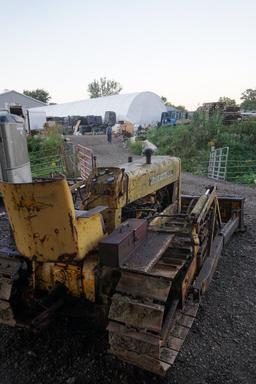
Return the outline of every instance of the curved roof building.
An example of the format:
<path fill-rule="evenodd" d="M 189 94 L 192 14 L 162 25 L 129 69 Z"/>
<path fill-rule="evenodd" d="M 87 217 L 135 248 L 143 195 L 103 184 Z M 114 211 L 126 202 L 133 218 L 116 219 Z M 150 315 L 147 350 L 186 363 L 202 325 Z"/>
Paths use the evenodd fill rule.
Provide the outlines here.
<path fill-rule="evenodd" d="M 123 94 L 78 101 L 36 108 L 33 108 L 33 110 L 46 112 L 47 117 L 83 116 L 96 115 L 104 117 L 106 111 L 114 111 L 117 117 L 117 121 L 122 121 L 120 120 L 128 121 L 134 124 L 145 125 L 153 124 L 159 122 L 161 119 L 161 113 L 166 111 L 166 107 L 165 105 L 159 96 L 152 92 L 140 92 L 136 93 Z"/>

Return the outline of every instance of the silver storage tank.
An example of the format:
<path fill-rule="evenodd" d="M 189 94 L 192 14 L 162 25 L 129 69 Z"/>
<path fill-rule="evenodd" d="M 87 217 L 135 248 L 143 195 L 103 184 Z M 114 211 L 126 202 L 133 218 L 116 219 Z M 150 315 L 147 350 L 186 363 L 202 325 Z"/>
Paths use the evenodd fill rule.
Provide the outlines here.
<path fill-rule="evenodd" d="M 6 111 L 2 111 L 0 114 L 0 176 L 1 180 L 16 183 L 32 182 L 32 178 L 27 145 L 26 133 L 23 119 L 19 116 L 10 114 Z"/>

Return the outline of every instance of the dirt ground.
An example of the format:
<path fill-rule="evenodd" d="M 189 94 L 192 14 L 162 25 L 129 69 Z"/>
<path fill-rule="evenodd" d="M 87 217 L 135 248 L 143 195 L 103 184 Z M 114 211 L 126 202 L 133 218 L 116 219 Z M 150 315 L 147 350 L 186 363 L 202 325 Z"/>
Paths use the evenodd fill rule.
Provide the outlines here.
<path fill-rule="evenodd" d="M 213 280 L 209 289 L 203 300 L 196 320 L 173 367 L 166 378 L 162 379 L 134 367 L 121 362 L 107 353 L 108 349 L 107 333 L 87 316 L 90 310 L 69 316 L 64 311 L 48 329 L 39 335 L 33 335 L 27 331 L 0 326 L 0 384 L 45 384 L 52 383 L 61 384 L 110 383 L 117 384 L 147 383 L 212 384 L 235 383 L 244 384 L 256 382 L 256 248 L 255 241 L 256 205 L 256 190 L 249 187 L 227 183 L 218 183 L 219 194 L 228 195 L 237 194 L 246 198 L 246 216 L 247 232 L 235 235 L 223 253 Z M 128 151 L 124 149 L 120 141 L 116 139 L 112 145 L 105 143 L 105 137 L 73 137 L 74 142 L 77 142 L 92 146 L 100 164 L 110 165 L 113 161 L 117 164 L 127 161 Z M 204 191 L 204 187 L 210 183 L 208 179 L 184 173 L 182 177 L 182 187 L 183 193 L 196 194 Z M 7 234 L 4 230 L 6 226 L 4 216 L 0 219 L 2 244 Z"/>
<path fill-rule="evenodd" d="M 88 135 L 82 136 L 69 136 L 70 140 L 75 144 L 79 144 L 93 148 L 93 152 L 97 159 L 98 166 L 119 165 L 128 161 L 128 156 L 130 156 L 129 150 L 128 150 L 126 145 L 122 141 L 121 137 L 113 137 L 112 144 L 107 143 L 106 135 L 94 135 L 96 136 Z M 139 156 L 132 155 L 134 159 Z"/>

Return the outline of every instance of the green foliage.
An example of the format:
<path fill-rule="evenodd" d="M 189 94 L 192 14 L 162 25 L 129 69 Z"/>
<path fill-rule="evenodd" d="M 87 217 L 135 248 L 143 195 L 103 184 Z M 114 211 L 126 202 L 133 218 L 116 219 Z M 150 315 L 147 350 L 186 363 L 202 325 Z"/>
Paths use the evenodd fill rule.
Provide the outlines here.
<path fill-rule="evenodd" d="M 61 148 L 64 142 L 62 135 L 58 132 L 58 128 L 53 127 L 48 130 L 46 135 L 41 135 L 29 136 L 28 139 L 28 147 L 29 153 L 33 152 L 44 151 L 51 152 L 55 152 Z"/>
<path fill-rule="evenodd" d="M 38 100 L 44 102 L 44 103 L 48 103 L 51 98 L 51 97 L 47 91 L 43 89 L 41 89 L 37 88 L 39 89 L 28 91 L 30 90 L 25 90 L 24 89 L 23 94 Z"/>
<path fill-rule="evenodd" d="M 98 80 L 95 80 L 91 83 L 88 84 L 88 90 L 87 90 L 90 96 L 90 98 L 95 98 L 105 96 L 114 95 L 119 94 L 122 89 L 122 87 L 119 83 L 114 80 L 109 80 L 105 78 L 107 77 L 102 77 Z"/>
<path fill-rule="evenodd" d="M 239 182 L 237 183 L 248 184 L 256 184 L 256 172 L 252 173 L 244 173 L 241 175 L 236 175 L 234 181 Z"/>
<path fill-rule="evenodd" d="M 236 101 L 235 100 L 228 97 L 222 96 L 224 97 L 220 97 L 218 101 L 219 102 L 223 103 L 226 106 L 236 107 L 237 105 Z"/>
<path fill-rule="evenodd" d="M 181 105 L 176 106 L 170 102 L 169 102 L 165 96 L 161 96 L 161 100 L 164 102 L 167 107 L 172 107 L 176 108 L 181 111 L 186 111 L 186 110 L 185 106 Z"/>
<path fill-rule="evenodd" d="M 161 100 L 165 103 L 167 102 L 167 98 L 165 96 L 161 96 Z"/>
<path fill-rule="evenodd" d="M 166 126 L 161 127 L 150 130 L 147 135 L 147 139 L 153 143 L 158 147 L 158 154 L 176 156 L 181 158 L 182 162 L 182 169 L 197 174 L 205 175 L 207 172 L 209 153 L 212 146 L 219 147 L 229 146 L 229 158 L 227 179 L 239 182 L 255 182 L 256 164 L 256 154 L 255 150 L 256 140 L 256 121 L 251 120 L 239 122 L 232 125 L 223 125 L 222 119 L 221 115 L 217 113 L 207 119 L 203 113 L 198 112 L 195 115 L 192 123 L 188 125 Z M 139 146 L 136 141 L 130 148 L 138 154 L 140 154 Z"/>
<path fill-rule="evenodd" d="M 242 110 L 247 111 L 256 111 L 256 89 L 247 89 L 246 91 L 242 93 L 241 100 L 243 100 L 243 101 L 240 106 Z"/>
<path fill-rule="evenodd" d="M 137 155 L 141 155 L 142 151 L 142 141 L 136 141 L 132 142 L 130 139 L 128 142 L 129 150 L 130 148 L 131 152 Z"/>
<path fill-rule="evenodd" d="M 49 176 L 53 172 L 64 172 L 63 147 L 64 141 L 62 137 L 58 132 L 57 129 L 52 128 L 48 131 L 46 136 L 40 135 L 32 136 L 28 137 L 28 148 L 31 165 L 32 173 L 33 177 L 42 177 Z"/>
<path fill-rule="evenodd" d="M 191 125 L 181 125 L 179 126 L 167 126 L 156 129 L 151 130 L 148 134 L 147 139 L 153 143 L 158 147 L 158 154 L 163 155 L 167 154 L 168 155 L 180 157 L 182 160 L 182 164 L 183 170 L 192 171 L 200 158 L 201 162 L 205 160 L 205 152 L 200 150 L 199 146 L 196 140 L 191 137 L 193 134 Z"/>

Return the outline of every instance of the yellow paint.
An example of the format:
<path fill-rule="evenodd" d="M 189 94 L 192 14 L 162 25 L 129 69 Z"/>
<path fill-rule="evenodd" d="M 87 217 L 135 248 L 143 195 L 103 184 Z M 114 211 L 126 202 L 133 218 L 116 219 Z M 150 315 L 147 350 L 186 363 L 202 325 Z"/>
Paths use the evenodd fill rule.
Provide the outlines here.
<path fill-rule="evenodd" d="M 13 231 L 17 248 L 21 254 L 33 260 L 44 261 L 80 260 L 84 258 L 87 253 L 96 246 L 104 234 L 101 221 L 101 215 L 97 213 L 90 217 L 76 219 L 76 216 L 71 193 L 66 180 L 54 180 L 52 181 L 21 184 L 1 183 L 1 190 L 5 205 Z"/>
<path fill-rule="evenodd" d="M 147 196 L 151 199 L 154 193 L 165 186 L 175 183 L 177 202 L 165 210 L 167 214 L 177 211 L 179 205 L 180 191 L 180 161 L 176 158 L 158 156 L 152 158 L 152 164 L 147 165 L 144 158 L 113 168 L 109 168 L 109 173 L 99 174 L 104 168 L 98 170 L 98 180 L 93 183 L 90 197 L 89 208 L 104 205 L 108 207 L 102 214 L 95 213 L 89 217 L 77 217 L 74 207 L 71 193 L 66 180 L 54 180 L 43 182 L 20 184 L 1 183 L 0 187 L 13 231 L 17 248 L 22 255 L 33 261 L 33 276 L 34 288 L 49 291 L 58 283 L 64 284 L 72 296 L 82 296 L 93 302 L 96 300 L 96 288 L 98 257 L 97 253 L 93 252 L 104 235 L 102 220 L 102 215 L 105 221 L 107 230 L 110 232 L 121 223 L 122 208 L 134 201 Z M 109 176 L 114 176 L 114 182 L 109 182 Z"/>
<path fill-rule="evenodd" d="M 81 265 L 66 264 L 60 263 L 51 263 L 47 262 L 45 263 L 38 263 L 36 270 L 36 288 L 39 289 L 49 291 L 58 283 L 62 283 L 67 287 L 71 295 L 76 296 L 82 295 L 82 269 Z"/>
<path fill-rule="evenodd" d="M 98 260 L 97 255 L 91 256 L 87 258 L 86 258 L 83 264 L 82 271 L 82 288 L 84 296 L 89 300 L 93 302 L 96 300 L 96 279 L 97 275 L 95 273 L 96 267 L 98 263 Z"/>
<path fill-rule="evenodd" d="M 76 220 L 76 224 L 78 251 L 79 258 L 82 259 L 87 253 L 95 248 L 103 237 L 102 218 L 100 212 L 88 218 L 79 218 Z"/>
<path fill-rule="evenodd" d="M 98 263 L 97 255 L 90 255 L 81 263 L 72 264 L 56 263 L 52 263 L 48 262 L 44 263 L 37 263 L 37 267 L 35 272 L 36 282 L 36 288 L 42 290 L 50 291 L 57 283 L 63 283 L 68 289 L 70 294 L 77 297 L 82 296 L 93 302 L 95 301 L 96 290 L 95 269 Z"/>
<path fill-rule="evenodd" d="M 106 232 L 109 233 L 110 233 L 121 224 L 122 214 L 122 209 L 120 208 L 115 209 L 111 208 L 107 208 L 103 213 L 104 222 L 106 223 Z"/>
<path fill-rule="evenodd" d="M 152 156 L 152 164 L 145 164 L 145 158 L 138 159 L 131 163 L 122 164 L 118 167 L 107 167 L 108 171 L 106 174 L 104 166 L 97 169 L 98 175 L 92 186 L 88 207 L 91 208 L 101 205 L 106 205 L 109 209 L 105 211 L 103 215 L 106 223 L 108 232 L 113 231 L 121 222 L 122 208 L 128 204 L 153 193 L 170 184 L 176 183 L 178 207 L 180 210 L 180 161 L 178 158 L 166 156 Z M 110 176 L 115 180 L 111 183 L 108 182 Z"/>
<path fill-rule="evenodd" d="M 148 195 L 158 190 L 179 180 L 180 176 L 180 160 L 177 158 L 165 156 L 152 156 L 152 164 L 146 164 L 144 158 L 137 160 L 132 163 L 125 164 L 125 170 L 128 177 L 128 189 L 127 202 L 129 203 L 139 199 L 140 198 Z"/>

